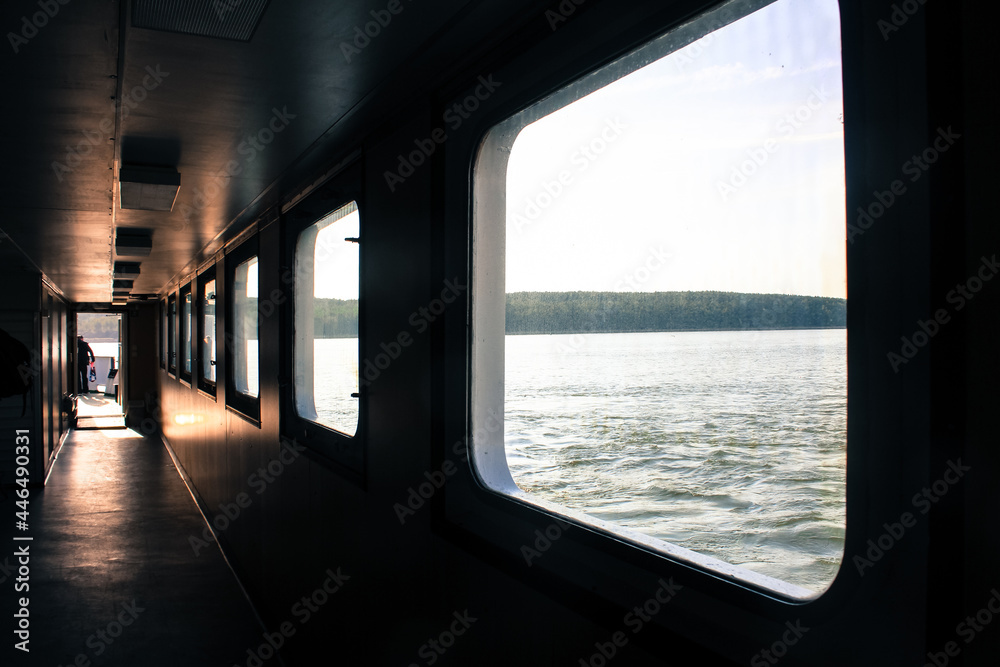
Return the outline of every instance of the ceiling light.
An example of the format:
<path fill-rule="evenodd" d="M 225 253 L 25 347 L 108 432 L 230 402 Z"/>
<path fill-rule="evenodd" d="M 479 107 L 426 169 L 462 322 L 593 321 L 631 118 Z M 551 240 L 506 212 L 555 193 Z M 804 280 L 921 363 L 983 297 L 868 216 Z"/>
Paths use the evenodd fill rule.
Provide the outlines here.
<path fill-rule="evenodd" d="M 130 280 L 134 281 L 140 274 L 140 264 L 132 262 L 115 262 L 113 278 L 116 280 Z"/>
<path fill-rule="evenodd" d="M 150 254 L 152 246 L 152 234 L 150 230 L 140 229 L 118 228 L 115 235 L 115 254 L 120 257 L 147 256 Z"/>

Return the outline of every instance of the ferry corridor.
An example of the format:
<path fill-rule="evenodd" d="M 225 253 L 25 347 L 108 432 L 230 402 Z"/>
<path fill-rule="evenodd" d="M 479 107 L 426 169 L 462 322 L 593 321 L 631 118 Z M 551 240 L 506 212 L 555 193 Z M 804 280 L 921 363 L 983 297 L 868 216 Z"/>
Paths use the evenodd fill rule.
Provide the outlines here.
<path fill-rule="evenodd" d="M 263 631 L 252 608 L 214 541 L 196 556 L 188 538 L 202 535 L 206 524 L 162 443 L 126 429 L 70 431 L 44 489 L 31 488 L 29 521 L 31 542 L 12 542 L 13 521 L 3 521 L 5 544 L 30 544 L 30 591 L 17 594 L 30 597 L 30 655 L 25 655 L 5 641 L 3 663 L 53 666 L 124 665 L 158 667 L 243 664 L 248 647 L 259 645 Z M 18 565 L 12 549 L 0 557 L 0 580 L 16 579 Z M 0 498 L 4 514 L 13 519 L 17 497 L 9 488 Z"/>

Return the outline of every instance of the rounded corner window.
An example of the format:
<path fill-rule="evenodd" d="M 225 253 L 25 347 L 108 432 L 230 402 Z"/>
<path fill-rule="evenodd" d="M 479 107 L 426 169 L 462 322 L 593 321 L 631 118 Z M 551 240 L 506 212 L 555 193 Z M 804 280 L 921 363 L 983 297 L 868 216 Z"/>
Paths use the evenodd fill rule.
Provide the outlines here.
<path fill-rule="evenodd" d="M 197 310 L 198 383 L 200 389 L 214 396 L 216 392 L 218 359 L 216 315 L 216 294 L 217 290 L 216 271 L 214 265 L 201 274 L 198 278 Z"/>
<path fill-rule="evenodd" d="M 360 211 L 353 200 L 300 231 L 295 241 L 294 272 L 295 286 L 294 405 L 297 416 L 353 438 L 358 431 L 360 383 L 359 373 Z"/>
<path fill-rule="evenodd" d="M 846 198 L 839 5 L 836 1 L 777 0 L 737 19 L 729 2 L 502 122 L 487 133 L 476 159 L 473 209 L 472 463 L 482 483 L 494 491 L 590 525 L 657 552 L 798 600 L 814 599 L 830 586 L 841 567 L 846 529 L 847 361 Z"/>

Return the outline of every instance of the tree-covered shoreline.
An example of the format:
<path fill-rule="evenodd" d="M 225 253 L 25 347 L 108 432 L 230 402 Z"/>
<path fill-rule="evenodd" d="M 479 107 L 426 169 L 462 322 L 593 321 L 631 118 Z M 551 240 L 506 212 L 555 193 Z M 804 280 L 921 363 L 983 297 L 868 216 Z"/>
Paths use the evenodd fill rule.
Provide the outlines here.
<path fill-rule="evenodd" d="M 507 294 L 506 311 L 506 334 L 528 334 L 621 333 L 668 331 L 707 331 L 842 328 L 846 327 L 846 300 L 837 298 L 774 294 L 760 294 L 705 291 L 695 292 L 520 292 Z M 315 299 L 315 334 L 317 338 L 356 337 L 358 300 Z"/>
<path fill-rule="evenodd" d="M 846 300 L 834 298 L 771 294 L 707 292 L 525 292 L 507 294 L 506 309 L 506 334 L 605 333 L 683 331 L 842 328 L 846 326 Z"/>

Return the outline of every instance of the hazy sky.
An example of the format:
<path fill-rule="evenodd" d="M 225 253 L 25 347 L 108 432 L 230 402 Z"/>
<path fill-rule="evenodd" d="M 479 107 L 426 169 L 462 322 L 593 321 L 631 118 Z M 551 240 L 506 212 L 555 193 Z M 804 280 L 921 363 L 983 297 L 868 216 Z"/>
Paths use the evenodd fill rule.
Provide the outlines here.
<path fill-rule="evenodd" d="M 249 298 L 254 298 L 258 297 L 258 282 L 259 280 L 258 276 L 259 262 L 254 258 L 248 266 L 247 275 L 247 292 L 246 296 Z"/>
<path fill-rule="evenodd" d="M 360 217 L 358 212 L 354 211 L 339 219 L 320 230 L 316 240 L 316 269 L 315 296 L 321 298 L 357 299 L 359 291 L 359 244 L 344 242 L 345 238 L 359 238 Z M 333 215 L 340 215 L 339 211 Z"/>
<path fill-rule="evenodd" d="M 713 290 L 845 297 L 845 200 L 839 18 L 836 0 L 781 0 L 526 127 L 513 145 L 507 176 L 507 291 L 628 291 Z M 550 196 L 562 172 L 563 191 Z M 580 149 L 593 141 L 589 156 Z"/>
<path fill-rule="evenodd" d="M 780 0 L 524 128 L 513 147 L 507 173 L 507 291 L 634 291 L 711 290 L 846 297 L 845 252 L 846 239 L 839 18 L 836 0 Z M 317 240 L 328 260 L 317 264 L 316 297 L 357 298 L 358 247 L 339 240 L 359 235 L 359 213 L 352 213 L 326 228 Z"/>

